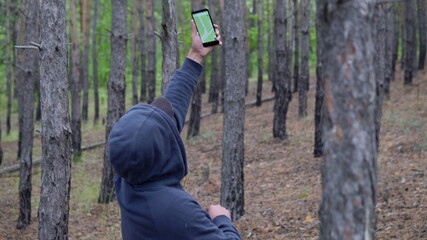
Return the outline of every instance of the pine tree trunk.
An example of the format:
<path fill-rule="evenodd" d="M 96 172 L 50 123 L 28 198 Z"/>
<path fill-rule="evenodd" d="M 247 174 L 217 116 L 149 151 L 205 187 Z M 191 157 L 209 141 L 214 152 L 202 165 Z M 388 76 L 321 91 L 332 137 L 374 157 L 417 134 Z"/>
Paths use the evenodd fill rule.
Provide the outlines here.
<path fill-rule="evenodd" d="M 221 95 L 220 98 L 220 102 L 222 106 L 222 108 L 221 112 L 224 112 L 224 102 L 226 81 L 225 74 L 226 66 L 225 51 L 226 51 L 224 47 L 221 47 L 220 67 L 220 89 L 219 87 Z M 220 18 L 221 26 L 224 26 L 225 17 L 224 14 L 224 0 L 218 0 L 219 4 Z M 225 42 L 227 37 L 223 34 L 221 36 L 222 40 L 223 44 Z"/>
<path fill-rule="evenodd" d="M 2 141 L 1 137 L 2 139 L 2 134 L 1 119 L 0 122 L 0 165 L 2 164 L 3 158 L 3 151 L 1 141 Z"/>
<path fill-rule="evenodd" d="M 414 23 L 415 17 L 415 0 L 408 0 L 404 2 L 405 6 L 405 32 L 406 30 L 405 39 L 405 54 L 404 85 L 412 85 L 412 79 L 414 75 L 413 63 L 414 61 L 414 54 L 416 50 L 414 46 L 416 38 L 415 21 Z"/>
<path fill-rule="evenodd" d="M 88 107 L 89 85 L 89 76 L 88 72 L 89 64 L 89 53 L 90 31 L 90 19 L 91 15 L 90 6 L 91 1 L 81 0 L 81 7 L 82 15 L 81 24 L 83 36 L 83 49 L 81 69 L 81 79 L 83 86 L 83 97 L 82 112 L 81 117 L 83 121 L 88 121 Z"/>
<path fill-rule="evenodd" d="M 298 2 L 297 0 L 293 0 L 294 10 L 293 15 L 293 29 L 294 49 L 294 66 L 293 73 L 294 87 L 293 91 L 294 93 L 298 92 L 299 74 L 299 64 L 300 60 L 299 53 L 300 49 L 299 44 L 299 35 L 300 37 L 299 30 L 299 14 L 297 14 L 301 11 L 296 10 L 298 7 Z"/>
<path fill-rule="evenodd" d="M 384 90 L 384 97 L 387 99 L 391 98 L 390 97 L 390 84 L 392 80 L 394 75 L 393 64 L 394 64 L 393 59 L 395 39 L 395 21 L 394 23 L 395 15 L 393 9 L 393 5 L 389 5 L 385 11 L 386 11 L 385 22 L 386 26 L 385 51 L 385 67 Z"/>
<path fill-rule="evenodd" d="M 376 95 L 375 106 L 376 108 L 374 113 L 375 117 L 375 132 L 376 148 L 378 149 L 380 138 L 379 140 L 380 135 L 382 112 L 382 106 L 384 94 L 384 90 L 386 71 L 386 37 L 387 32 L 386 23 L 386 4 L 376 4 L 374 14 L 374 26 L 373 30 L 374 44 L 375 50 L 374 59 L 376 86 Z"/>
<path fill-rule="evenodd" d="M 237 0 L 233 1 L 224 1 L 223 16 L 223 33 L 226 36 L 223 49 L 225 50 L 224 59 L 226 59 L 225 70 L 225 81 L 224 112 L 224 123 L 223 146 L 221 176 L 221 204 L 230 210 L 232 221 L 238 220 L 244 213 L 244 174 L 243 170 L 244 164 L 244 138 L 245 96 L 245 90 L 247 75 L 245 57 L 245 31 L 244 26 L 246 6 L 244 0 Z"/>
<path fill-rule="evenodd" d="M 147 30 L 146 34 L 147 44 L 147 79 L 148 93 L 147 104 L 153 102 L 155 98 L 156 84 L 156 45 L 154 33 L 155 29 L 155 21 L 154 10 L 155 0 L 146 0 L 146 24 Z"/>
<path fill-rule="evenodd" d="M 66 5 L 65 0 L 46 0 L 39 1 L 41 48 L 40 59 L 41 98 L 42 108 L 42 165 L 40 199 L 40 204 L 38 212 L 39 230 L 38 239 L 68 239 L 68 228 L 71 171 L 71 133 L 68 100 L 67 61 L 67 50 L 68 40 L 66 36 Z"/>
<path fill-rule="evenodd" d="M 220 79 L 219 76 L 220 72 L 218 62 L 219 58 L 218 53 L 219 50 L 215 48 L 211 53 L 211 62 L 210 91 L 209 102 L 212 103 L 212 107 L 211 112 L 212 114 L 217 113 L 218 109 L 219 99 Z M 217 17 L 216 10 L 217 1 L 215 0 L 209 0 L 209 7 L 211 16 L 213 20 L 213 21 L 217 21 Z"/>
<path fill-rule="evenodd" d="M 418 16 L 419 36 L 419 44 L 420 48 L 419 53 L 419 58 L 418 69 L 424 69 L 426 54 L 426 40 L 427 42 L 426 35 L 426 4 L 425 0 L 418 0 Z"/>
<path fill-rule="evenodd" d="M 168 85 L 170 80 L 177 69 L 178 46 L 178 42 L 176 24 L 176 0 L 163 0 L 162 3 L 163 14 L 162 29 L 162 90 L 162 94 Z"/>
<path fill-rule="evenodd" d="M 108 86 L 108 109 L 105 140 L 108 141 L 108 136 L 117 120 L 125 113 L 125 91 L 126 57 L 127 31 L 127 0 L 112 0 L 112 24 L 111 43 L 110 78 Z M 114 199 L 113 180 L 114 173 L 108 157 L 109 153 L 108 145 L 106 144 L 104 154 L 104 163 L 100 194 L 98 201 L 100 203 L 109 203 Z"/>
<path fill-rule="evenodd" d="M 141 77 L 140 100 L 139 98 L 140 102 L 142 102 L 146 101 L 147 97 L 147 70 L 146 66 L 147 61 L 146 42 L 145 44 L 146 39 L 145 22 L 144 5 L 145 7 L 144 0 L 138 0 L 139 23 L 139 41 L 140 57 Z"/>
<path fill-rule="evenodd" d="M 11 0 L 7 1 L 8 8 L 7 6 L 6 8 L 6 27 L 5 25 L 6 31 L 6 57 L 7 61 L 6 66 L 6 77 L 7 81 L 6 85 L 7 103 L 6 129 L 6 134 L 9 135 L 11 128 L 11 121 L 10 123 L 11 117 L 12 95 L 12 77 L 13 69 L 11 57 L 11 41 L 12 43 L 11 34 L 11 30 L 12 32 L 10 21 L 11 16 L 10 11 L 11 13 L 10 8 Z"/>
<path fill-rule="evenodd" d="M 98 8 L 98 0 L 94 0 L 94 11 L 92 29 L 92 55 L 93 75 L 93 79 L 94 101 L 94 106 L 95 110 L 94 115 L 94 122 L 96 123 L 99 119 L 99 101 L 98 80 L 98 75 L 97 44 L 97 30 Z"/>
<path fill-rule="evenodd" d="M 392 72 L 391 77 L 392 75 L 391 81 L 394 81 L 395 79 L 395 74 L 396 66 L 398 59 L 399 39 L 399 34 L 401 34 L 399 30 L 398 10 L 397 7 L 398 4 L 394 4 L 392 5 L 397 5 L 393 7 L 393 13 L 394 17 L 393 19 L 394 31 L 394 35 L 393 39 L 394 39 L 393 45 L 393 49 L 392 56 L 393 54 L 392 61 Z"/>
<path fill-rule="evenodd" d="M 377 172 L 375 134 L 375 125 L 374 121 L 376 86 L 374 70 L 374 45 L 372 37 L 373 15 L 375 0 L 369 0 L 365 1 L 353 0 L 342 2 L 332 2 L 323 0 L 320 6 L 321 41 L 323 42 L 322 60 L 324 64 L 325 88 L 325 116 L 323 124 L 324 134 L 324 165 L 322 169 L 322 198 L 319 212 L 320 226 L 319 239 L 375 239 L 375 213 L 377 182 Z"/>
<path fill-rule="evenodd" d="M 257 0 L 257 4 L 258 10 L 257 8 L 258 20 L 258 78 L 257 85 L 256 102 L 256 106 L 261 106 L 262 102 L 262 96 L 263 76 L 263 69 L 264 65 L 263 60 L 263 5 L 261 0 Z"/>
<path fill-rule="evenodd" d="M 131 16 L 131 20 L 130 29 L 132 36 L 130 43 L 131 52 L 132 72 L 132 104 L 134 105 L 138 104 L 138 83 L 137 85 L 140 69 L 138 63 L 138 43 L 137 39 L 139 35 L 138 30 L 138 17 L 137 13 L 138 7 L 138 0 L 131 0 L 132 7 L 130 12 Z"/>
<path fill-rule="evenodd" d="M 72 139 L 73 153 L 75 158 L 79 158 L 81 155 L 81 100 L 80 93 L 81 89 L 80 80 L 81 79 L 80 72 L 80 50 L 77 26 L 77 21 L 76 6 L 77 4 L 75 0 L 71 0 L 69 5 L 70 11 L 70 27 L 72 59 L 71 62 L 71 106 L 72 104 L 71 121 Z"/>
<path fill-rule="evenodd" d="M 288 107 L 290 99 L 290 88 L 289 90 L 290 73 L 288 63 L 288 56 L 289 52 L 286 45 L 286 35 L 287 31 L 286 16 L 286 0 L 276 0 L 274 28 L 275 35 L 276 57 L 276 66 L 275 73 L 276 77 L 275 86 L 275 100 L 274 111 L 273 134 L 273 138 L 287 139 L 286 122 Z"/>
<path fill-rule="evenodd" d="M 310 19 L 309 13 L 310 9 L 309 0 L 301 0 L 301 11 L 302 15 L 301 30 L 301 75 L 299 84 L 298 88 L 299 94 L 299 117 L 301 118 L 307 116 L 307 91 L 308 87 L 307 87 L 309 80 L 309 54 L 310 46 L 309 23 L 309 17 Z"/>
<path fill-rule="evenodd" d="M 31 220 L 31 196 L 32 186 L 31 182 L 32 168 L 32 153 L 33 143 L 34 121 L 34 90 L 37 73 L 36 66 L 37 51 L 32 49 L 19 50 L 23 52 L 24 58 L 22 64 L 23 69 L 17 82 L 19 90 L 18 103 L 18 110 L 20 122 L 19 131 L 20 129 L 20 139 L 19 143 L 20 155 L 20 172 L 19 195 L 19 201 L 20 209 L 17 224 L 18 229 L 24 228 L 30 224 Z M 37 12 L 37 5 L 28 0 L 22 2 L 22 8 L 24 13 L 21 26 L 24 28 L 19 32 L 24 34 L 24 41 L 18 44 L 25 44 L 31 42 L 38 42 L 39 36 L 37 22 L 38 13 Z"/>

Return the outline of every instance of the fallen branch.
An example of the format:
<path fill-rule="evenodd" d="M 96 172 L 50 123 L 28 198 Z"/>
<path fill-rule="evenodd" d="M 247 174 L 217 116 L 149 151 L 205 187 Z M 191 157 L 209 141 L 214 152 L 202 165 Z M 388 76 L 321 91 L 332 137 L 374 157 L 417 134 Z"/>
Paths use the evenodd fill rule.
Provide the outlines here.
<path fill-rule="evenodd" d="M 16 165 L 11 166 L 0 169 L 0 176 L 4 174 L 5 174 L 17 171 L 20 169 L 20 164 L 16 164 Z M 105 144 L 105 142 L 99 142 L 97 143 L 85 146 L 84 146 L 80 149 L 83 151 L 92 149 Z M 39 164 L 42 162 L 42 158 L 41 157 L 32 161 L 32 165 L 34 166 Z"/>

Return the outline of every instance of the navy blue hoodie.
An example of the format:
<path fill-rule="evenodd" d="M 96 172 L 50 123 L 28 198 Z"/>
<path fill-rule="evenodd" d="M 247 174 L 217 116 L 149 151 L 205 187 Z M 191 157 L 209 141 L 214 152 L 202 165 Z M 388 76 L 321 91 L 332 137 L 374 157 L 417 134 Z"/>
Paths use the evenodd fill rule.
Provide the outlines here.
<path fill-rule="evenodd" d="M 115 171 L 115 190 L 121 210 L 122 236 L 125 240 L 151 239 L 166 240 L 189 240 L 198 239 L 202 240 L 241 239 L 237 231 L 233 226 L 229 218 L 225 216 L 219 216 L 211 220 L 207 212 L 188 194 L 183 189 L 180 182 L 187 173 L 187 165 L 185 149 L 180 136 L 193 92 L 202 69 L 201 65 L 187 58 L 183 65 L 174 75 L 164 95 L 166 105 L 170 104 L 171 112 L 152 105 L 140 104 L 133 107 L 123 116 L 116 123 L 109 136 L 109 158 Z"/>

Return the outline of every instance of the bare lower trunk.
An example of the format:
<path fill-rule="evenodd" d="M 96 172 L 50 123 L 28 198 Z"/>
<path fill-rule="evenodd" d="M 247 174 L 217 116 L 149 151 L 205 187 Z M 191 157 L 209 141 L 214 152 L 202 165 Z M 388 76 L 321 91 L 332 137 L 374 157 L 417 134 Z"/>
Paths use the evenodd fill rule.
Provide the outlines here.
<path fill-rule="evenodd" d="M 386 26 L 385 49 L 385 65 L 384 88 L 384 97 L 389 100 L 390 94 L 390 86 L 391 82 L 394 77 L 394 70 L 393 63 L 394 65 L 393 59 L 395 39 L 395 24 L 394 20 L 395 18 L 395 14 L 393 10 L 393 6 L 392 4 L 387 7 L 386 11 L 385 22 Z"/>
<path fill-rule="evenodd" d="M 356 0 L 341 2 L 322 1 L 319 11 L 321 15 L 321 38 L 324 46 L 321 57 L 324 61 L 325 91 L 325 116 L 323 124 L 324 134 L 324 164 L 322 168 L 322 198 L 319 212 L 320 226 L 319 238 L 331 240 L 336 239 L 375 239 L 375 213 L 377 182 L 377 172 L 375 132 L 375 115 L 376 83 L 374 71 L 374 45 L 372 37 L 373 15 L 375 0 L 362 1 Z"/>
<path fill-rule="evenodd" d="M 224 59 L 226 59 L 225 70 L 225 81 L 224 112 L 224 124 L 223 147 L 221 175 L 221 204 L 230 210 L 232 220 L 238 220 L 244 213 L 244 174 L 243 170 L 244 162 L 244 143 L 245 89 L 247 76 L 244 47 L 245 45 L 245 31 L 244 27 L 245 15 L 245 1 L 241 0 L 225 1 L 223 11 L 223 31 L 225 36 L 224 49 L 225 50 Z"/>
<path fill-rule="evenodd" d="M 81 23 L 82 21 L 83 43 L 82 61 L 81 70 L 81 78 L 83 86 L 83 97 L 82 112 L 81 117 L 83 121 L 88 121 L 88 107 L 89 85 L 89 53 L 90 31 L 90 5 L 91 1 L 87 1 L 81 0 L 81 6 L 82 16 Z"/>
<path fill-rule="evenodd" d="M 68 40 L 66 36 L 66 17 L 65 0 L 46 0 L 40 2 L 40 35 L 41 37 L 40 66 L 42 116 L 42 165 L 40 199 L 40 204 L 38 212 L 39 230 L 38 239 L 68 239 L 68 226 L 71 172 L 71 133 L 68 101 L 67 62 L 67 45 Z"/>
<path fill-rule="evenodd" d="M 299 9 L 298 2 L 297 0 L 293 0 L 294 10 L 293 29 L 294 35 L 293 33 L 294 45 L 294 61 L 293 76 L 294 86 L 293 91 L 294 93 L 298 92 L 299 74 L 299 67 L 300 59 L 299 54 L 300 50 L 299 43 L 299 38 L 300 34 L 299 27 Z"/>
<path fill-rule="evenodd" d="M 97 122 L 99 119 L 99 102 L 98 81 L 98 71 L 97 50 L 97 29 L 98 7 L 98 0 L 94 0 L 94 8 L 92 36 L 92 47 L 93 75 L 93 79 L 94 101 L 94 106 L 95 110 L 94 115 L 94 122 Z"/>
<path fill-rule="evenodd" d="M 262 102 L 262 96 L 263 76 L 263 70 L 264 66 L 263 59 L 263 5 L 261 0 L 258 0 L 257 4 L 258 10 L 257 8 L 258 20 L 258 79 L 257 83 L 256 102 L 256 106 L 261 106 Z"/>
<path fill-rule="evenodd" d="M 10 11 L 11 6 L 6 7 L 6 27 L 5 25 L 6 31 L 6 56 L 7 60 L 6 67 L 6 77 L 7 81 L 6 85 L 7 101 L 7 106 L 6 127 L 6 134 L 10 134 L 11 124 L 10 120 L 11 116 L 12 96 L 12 77 L 13 69 L 11 55 L 11 40 L 12 42 L 11 35 L 12 30 L 11 27 L 10 20 L 11 16 Z M 11 0 L 10 0 L 6 2 L 9 4 L 7 5 L 10 5 Z"/>
<path fill-rule="evenodd" d="M 138 32 L 138 16 L 137 14 L 138 4 L 137 0 L 132 0 L 131 17 L 131 23 L 130 30 L 133 37 L 132 37 L 130 42 L 131 54 L 132 79 L 132 104 L 135 105 L 138 103 L 138 84 L 137 84 L 140 70 L 138 62 L 138 43 L 137 39 L 139 35 Z"/>
<path fill-rule="evenodd" d="M 426 54 L 426 40 L 427 42 L 426 35 L 426 4 L 425 0 L 417 0 L 418 4 L 418 16 L 419 36 L 419 47 L 420 45 L 419 56 L 418 69 L 424 69 Z"/>
<path fill-rule="evenodd" d="M 110 78 L 108 88 L 108 109 L 105 140 L 108 141 L 108 136 L 117 120 L 125 113 L 125 88 L 126 58 L 127 30 L 126 26 L 127 10 L 127 0 L 112 0 L 112 20 L 111 49 L 111 58 L 110 67 L 111 65 Z M 101 185 L 101 189 L 98 201 L 100 203 L 110 203 L 114 198 L 113 177 L 114 175 L 112 167 L 108 157 L 109 153 L 108 145 L 107 143 L 104 153 L 104 163 L 102 180 Z"/>
<path fill-rule="evenodd" d="M 221 85 L 220 82 L 221 81 L 218 62 L 219 58 L 219 54 L 218 49 L 214 49 L 211 54 L 211 62 L 210 91 L 209 102 L 213 104 L 212 105 L 211 113 L 217 113 L 218 109 L 219 99 L 219 90 Z M 216 8 L 216 1 L 214 0 L 209 0 L 209 7 L 211 16 L 213 20 L 214 21 L 218 21 L 217 19 Z"/>
<path fill-rule="evenodd" d="M 140 102 L 144 102 L 147 98 L 147 70 L 146 66 L 147 61 L 146 46 L 146 38 L 145 23 L 144 4 L 144 0 L 138 0 L 139 25 L 140 29 L 139 30 L 139 37 L 138 41 L 140 50 L 140 55 L 141 79 L 140 98 Z"/>
<path fill-rule="evenodd" d="M 146 24 L 147 30 L 146 34 L 147 42 L 147 58 L 148 62 L 147 71 L 147 80 L 148 94 L 147 103 L 154 101 L 156 89 L 156 45 L 154 33 L 155 29 L 154 6 L 155 0 L 146 0 Z"/>
<path fill-rule="evenodd" d="M 310 45 L 309 24 L 309 20 L 310 16 L 309 15 L 310 9 L 309 0 L 301 0 L 301 10 L 302 14 L 301 31 L 301 53 L 302 57 L 301 62 L 301 74 L 299 86 L 298 90 L 299 92 L 299 117 L 307 117 L 307 91 L 308 87 L 307 87 L 309 80 L 309 55 Z"/>
<path fill-rule="evenodd" d="M 196 88 L 193 94 L 191 104 L 191 110 L 189 123 L 188 128 L 188 132 L 187 139 L 189 139 L 195 136 L 199 135 L 200 129 L 201 116 L 202 98 L 202 85 L 199 83 Z M 201 75 L 199 81 L 200 81 L 205 78 L 206 78 L 206 73 L 204 70 Z"/>
<path fill-rule="evenodd" d="M 414 23 L 415 15 L 415 0 L 406 0 L 405 3 L 405 32 L 406 30 L 405 39 L 405 58 L 404 81 L 404 85 L 412 85 L 412 79 L 414 75 L 414 68 L 413 64 L 414 60 L 414 53 L 416 50 L 414 46 L 416 37 L 415 22 Z"/>
<path fill-rule="evenodd" d="M 176 26 L 176 0 L 162 0 L 163 12 L 163 20 L 161 25 L 162 27 L 162 64 L 162 94 L 169 83 L 170 80 L 177 69 L 178 46 L 178 42 Z"/>

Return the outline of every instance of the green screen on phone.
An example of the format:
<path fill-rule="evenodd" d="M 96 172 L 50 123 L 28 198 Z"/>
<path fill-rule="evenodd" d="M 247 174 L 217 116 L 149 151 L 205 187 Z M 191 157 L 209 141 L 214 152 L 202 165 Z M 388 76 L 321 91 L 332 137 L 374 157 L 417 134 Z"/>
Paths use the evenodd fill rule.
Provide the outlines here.
<path fill-rule="evenodd" d="M 193 18 L 195 22 L 200 36 L 203 44 L 204 43 L 209 42 L 216 41 L 216 36 L 208 11 L 204 11 L 193 14 Z"/>

